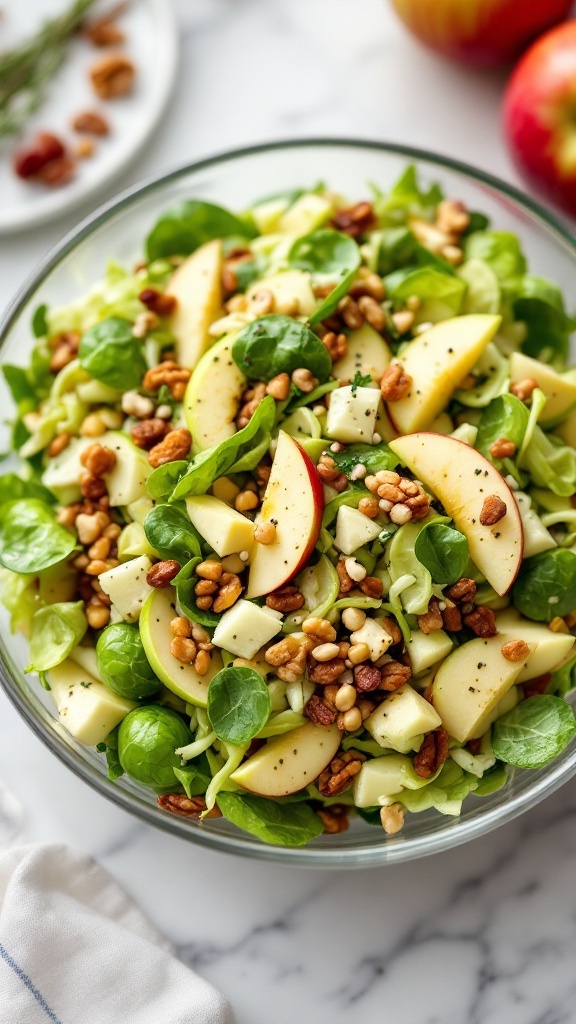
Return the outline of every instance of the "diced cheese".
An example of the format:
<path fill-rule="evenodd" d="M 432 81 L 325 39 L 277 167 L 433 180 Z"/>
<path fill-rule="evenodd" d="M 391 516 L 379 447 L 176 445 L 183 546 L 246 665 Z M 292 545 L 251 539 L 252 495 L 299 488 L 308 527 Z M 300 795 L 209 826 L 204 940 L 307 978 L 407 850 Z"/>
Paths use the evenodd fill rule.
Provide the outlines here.
<path fill-rule="evenodd" d="M 453 646 L 451 638 L 442 630 L 435 630 L 427 634 L 419 630 L 412 632 L 407 647 L 411 662 L 412 670 L 415 675 L 425 670 L 449 654 Z"/>
<path fill-rule="evenodd" d="M 376 661 L 385 653 L 392 643 L 392 636 L 378 623 L 374 619 L 367 617 L 362 627 L 351 633 L 350 639 L 353 644 L 366 643 L 370 650 L 370 657 L 372 661 Z"/>
<path fill-rule="evenodd" d="M 335 538 L 334 542 L 337 549 L 346 555 L 350 555 L 360 547 L 376 539 L 379 535 L 382 529 L 381 525 L 366 516 L 356 508 L 342 504 L 337 514 Z"/>
<path fill-rule="evenodd" d="M 254 527 L 253 522 L 219 499 L 211 495 L 200 495 L 187 498 L 186 507 L 191 521 L 202 536 L 220 557 L 243 551 L 251 552 L 254 542 Z"/>
<path fill-rule="evenodd" d="M 133 622 L 138 619 L 144 602 L 153 589 L 146 581 L 146 576 L 152 565 L 151 560 L 145 554 L 106 571 L 97 578 L 104 593 L 108 595 L 116 608 L 127 622 Z"/>
<path fill-rule="evenodd" d="M 275 636 L 282 629 L 282 623 L 264 607 L 260 607 L 250 601 L 240 599 L 230 609 L 224 612 L 214 632 L 213 643 L 219 647 L 241 658 L 251 659 L 261 647 Z"/>
<path fill-rule="evenodd" d="M 331 392 L 329 409 L 327 414 L 326 431 L 328 437 L 346 444 L 362 442 L 371 443 L 373 437 L 380 398 L 380 392 L 376 388 L 345 386 Z"/>
<path fill-rule="evenodd" d="M 51 670 L 48 674 L 52 697 L 56 704 L 61 723 L 77 739 L 88 746 L 94 746 L 105 739 L 120 721 L 137 705 L 119 696 L 71 660 L 67 660 Z"/>
<path fill-rule="evenodd" d="M 413 741 L 424 733 L 434 730 L 442 724 L 440 717 L 431 704 L 420 695 L 409 684 L 405 684 L 383 701 L 373 713 L 366 719 L 364 726 L 381 746 L 390 747 L 404 753 L 413 748 Z"/>

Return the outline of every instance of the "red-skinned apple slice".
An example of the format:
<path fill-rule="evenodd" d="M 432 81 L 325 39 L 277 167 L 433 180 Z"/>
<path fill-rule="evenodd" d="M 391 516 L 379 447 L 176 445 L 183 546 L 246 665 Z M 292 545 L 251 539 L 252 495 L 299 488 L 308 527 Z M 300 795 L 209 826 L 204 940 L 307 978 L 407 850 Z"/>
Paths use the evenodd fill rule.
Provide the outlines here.
<path fill-rule="evenodd" d="M 419 432 L 389 441 L 390 447 L 409 468 L 440 501 L 458 529 L 466 536 L 471 558 L 497 593 L 503 596 L 512 587 L 521 565 L 523 554 L 523 532 L 521 518 L 511 490 L 501 475 L 487 459 L 470 446 L 453 437 L 429 432 Z M 485 499 L 493 495 L 501 499 L 506 504 L 506 514 L 495 525 L 481 525 L 480 516 Z"/>
<path fill-rule="evenodd" d="M 293 438 L 284 431 L 280 431 L 275 456 L 261 509 L 256 522 L 273 522 L 276 527 L 276 536 L 272 545 L 255 544 L 251 561 L 248 587 L 245 597 L 250 599 L 265 595 L 277 589 L 293 578 L 304 565 L 313 551 L 319 534 L 324 503 L 322 485 L 313 463 Z"/>

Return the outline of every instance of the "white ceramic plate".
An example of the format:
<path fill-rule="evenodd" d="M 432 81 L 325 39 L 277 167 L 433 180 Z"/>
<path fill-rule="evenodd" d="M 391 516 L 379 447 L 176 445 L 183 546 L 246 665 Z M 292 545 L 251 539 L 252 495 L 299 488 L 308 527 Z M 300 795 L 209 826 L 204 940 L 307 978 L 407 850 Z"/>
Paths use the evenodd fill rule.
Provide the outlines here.
<path fill-rule="evenodd" d="M 137 69 L 135 88 L 130 95 L 108 102 L 101 101 L 92 90 L 88 77 L 88 69 L 98 57 L 110 51 L 96 47 L 80 37 L 72 43 L 67 60 L 50 85 L 47 99 L 26 125 L 20 136 L 12 136 L 0 141 L 0 234 L 47 222 L 78 205 L 100 190 L 133 160 L 156 126 L 168 102 L 174 81 L 178 55 L 177 34 L 171 0 L 132 0 L 118 23 L 126 35 L 126 42 L 117 48 L 132 57 Z M 95 138 L 96 150 L 91 158 L 78 160 L 75 178 L 66 185 L 56 188 L 20 180 L 12 170 L 12 154 L 21 143 L 33 137 L 37 130 L 51 131 L 73 148 L 81 136 L 70 129 L 71 118 L 82 110 L 100 110 L 110 123 L 111 131 L 107 137 Z M 2 50 L 28 35 L 47 17 L 57 14 L 68 6 L 69 0 L 8 0 L 3 12 Z M 114 7 L 113 0 L 106 0 L 90 12 L 91 18 Z"/>

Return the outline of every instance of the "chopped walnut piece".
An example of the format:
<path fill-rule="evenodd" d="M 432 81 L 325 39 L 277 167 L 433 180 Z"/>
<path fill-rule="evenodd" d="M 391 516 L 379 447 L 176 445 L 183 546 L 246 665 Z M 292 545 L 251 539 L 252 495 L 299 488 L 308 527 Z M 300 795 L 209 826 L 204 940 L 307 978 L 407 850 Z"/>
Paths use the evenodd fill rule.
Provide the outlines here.
<path fill-rule="evenodd" d="M 231 607 L 240 596 L 243 588 L 240 578 L 236 574 L 225 572 L 221 576 L 218 594 L 215 598 L 212 607 L 214 612 L 219 613 Z"/>
<path fill-rule="evenodd" d="M 503 459 L 501 458 L 511 457 L 515 454 L 517 445 L 514 442 L 506 438 L 500 437 L 489 448 L 490 453 L 494 458 Z"/>
<path fill-rule="evenodd" d="M 371 576 L 367 576 L 358 583 L 360 591 L 368 597 L 375 599 L 381 598 L 383 593 L 383 583 L 379 578 Z"/>
<path fill-rule="evenodd" d="M 382 377 L 380 386 L 382 398 L 387 402 L 394 402 L 406 397 L 410 390 L 412 383 L 412 378 L 406 373 L 401 365 L 397 364 L 392 364 L 387 367 Z"/>
<path fill-rule="evenodd" d="M 506 643 L 502 646 L 501 651 L 502 655 L 508 660 L 512 662 L 518 662 L 526 660 L 530 654 L 530 647 L 525 641 L 519 640 L 514 640 Z"/>
<path fill-rule="evenodd" d="M 274 610 L 284 613 L 295 611 L 303 607 L 305 600 L 297 585 L 285 585 L 267 596 L 266 601 L 266 605 Z"/>
<path fill-rule="evenodd" d="M 436 598 L 432 598 L 429 603 L 428 611 L 422 615 L 418 616 L 418 626 L 423 633 L 428 634 L 434 631 L 441 630 L 443 626 L 443 619 L 439 607 L 439 603 Z"/>
<path fill-rule="evenodd" d="M 448 755 L 448 732 L 441 726 L 425 736 L 421 747 L 414 759 L 413 765 L 416 773 L 423 778 L 430 778 L 446 760 Z"/>
<path fill-rule="evenodd" d="M 406 810 L 400 803 L 396 802 L 390 805 L 382 807 L 380 811 L 380 818 L 383 829 L 387 835 L 393 835 L 400 831 L 403 827 Z"/>
<path fill-rule="evenodd" d="M 346 666 L 343 658 L 335 657 L 328 661 L 322 662 L 318 662 L 312 655 L 308 655 L 308 673 L 310 681 L 318 685 L 327 685 L 333 683 L 346 671 Z"/>
<path fill-rule="evenodd" d="M 332 708 L 318 695 L 314 694 L 310 698 L 304 709 L 304 714 L 312 723 L 326 726 L 335 723 L 337 716 L 337 712 Z"/>
<path fill-rule="evenodd" d="M 346 355 L 347 349 L 347 339 L 345 334 L 328 331 L 322 339 L 322 343 L 329 353 L 332 362 L 342 359 Z"/>
<path fill-rule="evenodd" d="M 411 668 L 394 659 L 385 663 L 381 670 L 381 688 L 386 691 L 392 692 L 400 688 L 409 679 L 412 674 Z"/>
<path fill-rule="evenodd" d="M 177 303 L 176 297 L 170 294 L 164 293 L 154 288 L 149 287 L 142 290 L 138 297 L 140 302 L 159 317 L 168 316 L 175 311 Z"/>
<path fill-rule="evenodd" d="M 180 401 L 183 397 L 185 389 L 191 375 L 191 371 L 181 366 L 172 359 L 168 359 L 147 371 L 143 380 L 143 388 L 151 392 L 157 392 L 164 384 L 170 389 L 172 396 L 176 401 Z"/>
<path fill-rule="evenodd" d="M 294 682 L 300 679 L 304 673 L 306 666 L 307 656 L 314 645 L 314 641 L 310 638 L 307 638 L 300 642 L 298 651 L 292 656 L 290 660 L 277 667 L 276 671 L 279 678 L 286 682 Z"/>
<path fill-rule="evenodd" d="M 390 617 L 383 618 L 379 618 L 379 623 L 385 631 L 389 634 L 392 639 L 392 646 L 402 642 L 403 639 L 401 630 L 396 621 Z"/>
<path fill-rule="evenodd" d="M 525 378 L 525 379 L 510 385 L 510 392 L 523 402 L 527 402 L 530 398 L 533 392 L 538 386 L 538 382 L 532 378 Z"/>
<path fill-rule="evenodd" d="M 190 432 L 185 428 L 179 428 L 169 432 L 162 441 L 154 446 L 149 453 L 149 459 L 150 465 L 154 468 L 172 461 L 184 459 L 188 454 L 190 450 L 192 442 L 192 438 Z"/>
<path fill-rule="evenodd" d="M 447 603 L 446 608 L 442 610 L 441 615 L 444 629 L 450 632 L 459 632 L 462 628 L 462 617 L 461 612 L 457 605 Z"/>
<path fill-rule="evenodd" d="M 340 585 L 338 597 L 342 597 L 349 593 L 349 592 L 354 586 L 354 582 L 347 572 L 345 564 L 345 559 L 340 559 L 336 564 L 336 570 L 340 581 Z"/>
<path fill-rule="evenodd" d="M 320 775 L 317 781 L 319 792 L 326 798 L 339 795 L 346 790 L 361 769 L 363 763 L 366 759 L 365 755 L 353 749 L 337 755 Z"/>
<path fill-rule="evenodd" d="M 460 602 L 467 603 L 473 601 L 476 593 L 476 584 L 474 580 L 463 577 L 450 587 L 448 591 L 448 595 L 451 600 L 455 602 Z"/>
<path fill-rule="evenodd" d="M 196 796 L 189 798 L 184 794 L 165 794 L 158 797 L 157 802 L 161 808 L 184 817 L 199 818 L 206 810 L 206 803 L 203 796 Z M 223 816 L 216 805 L 204 816 L 207 818 L 217 818 Z"/>
<path fill-rule="evenodd" d="M 154 416 L 153 418 L 142 420 L 131 428 L 130 432 L 132 440 L 137 447 L 145 450 L 149 450 L 159 443 L 165 437 L 169 430 L 168 424 L 163 420 Z"/>
<path fill-rule="evenodd" d="M 507 514 L 507 507 L 505 502 L 497 495 L 490 495 L 484 499 L 479 518 L 482 525 L 491 526 L 499 522 Z"/>
<path fill-rule="evenodd" d="M 82 452 L 80 456 L 80 461 L 83 467 L 91 474 L 96 477 L 100 477 L 109 472 L 113 469 L 116 463 L 116 457 L 114 452 L 109 448 L 98 443 L 91 445 Z"/>
<path fill-rule="evenodd" d="M 370 692 L 379 688 L 381 684 L 382 676 L 381 670 L 375 665 L 362 663 L 355 666 L 354 671 L 354 683 L 358 692 Z"/>
<path fill-rule="evenodd" d="M 151 586 L 158 589 L 168 586 L 180 571 L 180 563 L 175 560 L 169 559 L 160 561 L 153 565 L 148 571 L 146 578 L 146 582 Z"/>
<path fill-rule="evenodd" d="M 98 96 L 104 100 L 111 100 L 128 94 L 133 88 L 135 76 L 135 68 L 133 63 L 126 55 L 119 52 L 114 52 L 101 57 L 91 66 L 89 74 L 92 85 Z"/>
<path fill-rule="evenodd" d="M 495 636 L 498 632 L 494 613 L 488 606 L 477 606 L 474 611 L 469 614 L 464 616 L 464 623 L 478 636 L 482 638 L 487 638 Z"/>
<path fill-rule="evenodd" d="M 256 410 L 263 400 L 266 395 L 267 386 L 263 383 L 259 382 L 252 387 L 247 389 L 242 396 L 240 403 L 240 408 L 236 420 L 236 424 L 239 430 L 247 425 Z"/>
<path fill-rule="evenodd" d="M 363 201 L 349 207 L 338 211 L 332 218 L 332 226 L 337 230 L 354 238 L 358 237 L 376 225 L 377 221 L 371 202 Z"/>
<path fill-rule="evenodd" d="M 74 131 L 91 135 L 101 136 L 105 136 L 109 134 L 109 125 L 106 119 L 99 112 L 87 110 L 79 113 L 73 118 L 72 127 Z"/>
<path fill-rule="evenodd" d="M 321 820 L 326 834 L 339 834 L 349 829 L 348 808 L 342 805 L 334 804 L 325 809 L 319 809 L 315 812 Z"/>
<path fill-rule="evenodd" d="M 283 665 L 290 661 L 298 651 L 300 646 L 297 640 L 289 634 L 286 637 L 266 650 L 265 655 L 265 659 L 267 663 L 275 667 Z"/>

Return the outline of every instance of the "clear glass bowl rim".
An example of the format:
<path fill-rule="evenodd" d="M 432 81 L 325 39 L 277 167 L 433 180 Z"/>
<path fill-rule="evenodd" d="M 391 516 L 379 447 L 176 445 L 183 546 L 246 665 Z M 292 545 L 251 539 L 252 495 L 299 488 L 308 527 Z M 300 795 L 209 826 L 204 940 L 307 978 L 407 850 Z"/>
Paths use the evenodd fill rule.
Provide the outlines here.
<path fill-rule="evenodd" d="M 436 833 L 375 846 L 348 848 L 310 846 L 296 849 L 266 845 L 238 835 L 210 833 L 199 828 L 190 829 L 185 819 L 159 813 L 154 807 L 132 793 L 111 784 L 73 749 L 64 745 L 52 731 L 33 713 L 5 665 L 0 664 L 0 683 L 9 700 L 32 730 L 52 752 L 80 778 L 101 794 L 150 825 L 213 850 L 281 863 L 311 867 L 351 868 L 372 867 L 415 859 L 441 852 L 485 834 L 530 809 L 576 775 L 576 748 L 565 763 L 559 765 L 538 782 L 515 797 L 466 821 L 455 819 L 453 827 Z M 357 138 L 331 137 L 286 139 L 231 149 L 178 167 L 163 175 L 150 177 L 121 192 L 84 219 L 53 247 L 26 280 L 9 305 L 0 323 L 0 356 L 13 324 L 48 274 L 97 227 L 119 211 L 152 192 L 189 174 L 244 157 L 306 147 L 338 147 L 382 152 L 456 172 L 507 197 L 541 223 L 576 255 L 576 237 L 554 214 L 532 198 L 501 179 L 464 162 L 417 147 Z"/>

